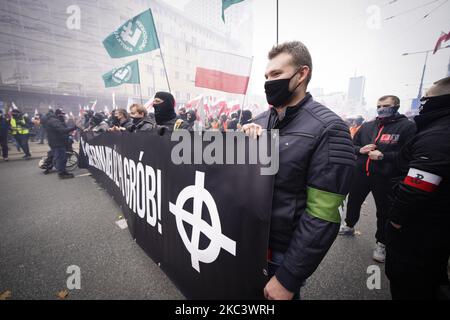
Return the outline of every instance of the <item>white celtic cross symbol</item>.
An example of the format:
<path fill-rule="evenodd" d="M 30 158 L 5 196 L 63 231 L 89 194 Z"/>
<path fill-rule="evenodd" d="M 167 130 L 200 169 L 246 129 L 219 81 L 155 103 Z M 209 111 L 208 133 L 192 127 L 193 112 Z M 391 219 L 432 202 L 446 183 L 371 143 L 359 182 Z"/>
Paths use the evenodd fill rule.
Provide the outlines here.
<path fill-rule="evenodd" d="M 200 266 L 199 262 L 207 263 L 211 263 L 215 261 L 219 255 L 222 248 L 234 256 L 236 255 L 236 242 L 222 234 L 221 224 L 216 204 L 212 196 L 204 187 L 205 173 L 201 172 L 196 172 L 195 185 L 187 187 L 181 191 L 177 198 L 176 205 L 169 203 L 169 211 L 176 216 L 177 228 L 179 233 L 185 246 L 191 255 L 192 267 L 200 273 Z M 201 232 L 211 240 L 209 246 L 205 249 L 200 250 L 199 246 L 200 236 Z M 205 203 L 211 219 L 211 225 L 202 219 L 202 209 L 203 203 Z M 184 210 L 183 206 L 189 198 L 193 198 L 193 212 L 192 214 Z M 192 225 L 192 235 L 190 240 L 182 223 L 185 222 Z"/>

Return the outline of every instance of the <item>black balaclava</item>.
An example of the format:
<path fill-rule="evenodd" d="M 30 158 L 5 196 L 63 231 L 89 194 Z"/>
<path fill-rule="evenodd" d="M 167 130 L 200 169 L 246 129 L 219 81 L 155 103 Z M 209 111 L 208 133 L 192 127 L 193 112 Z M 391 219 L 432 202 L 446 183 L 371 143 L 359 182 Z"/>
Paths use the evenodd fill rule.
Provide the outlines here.
<path fill-rule="evenodd" d="M 425 128 L 430 123 L 436 119 L 446 116 L 450 113 L 450 94 L 438 96 L 430 97 L 423 97 L 421 100 L 422 104 L 420 108 L 420 114 L 414 118 L 419 131 Z"/>
<path fill-rule="evenodd" d="M 98 126 L 104 119 L 103 115 L 101 113 L 97 113 L 90 119 L 92 120 L 90 120 L 93 125 Z"/>
<path fill-rule="evenodd" d="M 195 111 L 193 110 L 191 110 L 186 113 L 186 121 L 190 123 L 194 123 L 196 121 L 197 115 Z"/>
<path fill-rule="evenodd" d="M 154 104 L 155 114 L 155 118 L 158 125 L 162 125 L 167 122 L 177 117 L 175 111 L 175 100 L 171 93 L 165 92 L 157 92 L 154 99 L 158 98 L 162 100 L 163 102 L 159 104 Z"/>
<path fill-rule="evenodd" d="M 422 104 L 420 110 L 420 114 L 425 114 L 431 112 L 437 111 L 438 110 L 450 108 L 450 94 L 438 96 L 430 97 L 424 97 L 420 100 Z"/>

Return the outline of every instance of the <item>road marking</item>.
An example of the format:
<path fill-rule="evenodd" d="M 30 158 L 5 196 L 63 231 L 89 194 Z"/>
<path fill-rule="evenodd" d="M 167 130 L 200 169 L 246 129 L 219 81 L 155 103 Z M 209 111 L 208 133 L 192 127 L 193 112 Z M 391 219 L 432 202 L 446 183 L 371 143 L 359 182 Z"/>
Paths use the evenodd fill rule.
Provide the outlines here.
<path fill-rule="evenodd" d="M 120 219 L 122 220 L 119 220 L 115 222 L 118 227 L 123 230 L 124 229 L 128 228 L 127 223 L 125 219 Z"/>
<path fill-rule="evenodd" d="M 85 173 L 87 174 L 84 174 L 76 176 L 78 178 L 79 177 L 84 177 L 93 175 L 90 173 Z"/>

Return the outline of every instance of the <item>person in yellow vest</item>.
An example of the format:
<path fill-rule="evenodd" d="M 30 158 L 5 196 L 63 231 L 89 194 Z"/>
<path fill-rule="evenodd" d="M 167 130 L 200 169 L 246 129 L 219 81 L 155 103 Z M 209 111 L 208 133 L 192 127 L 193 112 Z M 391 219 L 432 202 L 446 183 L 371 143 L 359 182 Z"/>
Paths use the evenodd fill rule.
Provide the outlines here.
<path fill-rule="evenodd" d="M 10 129 L 12 134 L 21 148 L 25 154 L 23 158 L 26 159 L 30 159 L 31 155 L 29 149 L 28 141 L 29 135 L 29 130 L 27 126 L 26 122 L 21 112 L 17 109 L 12 111 L 12 117 L 10 121 Z"/>

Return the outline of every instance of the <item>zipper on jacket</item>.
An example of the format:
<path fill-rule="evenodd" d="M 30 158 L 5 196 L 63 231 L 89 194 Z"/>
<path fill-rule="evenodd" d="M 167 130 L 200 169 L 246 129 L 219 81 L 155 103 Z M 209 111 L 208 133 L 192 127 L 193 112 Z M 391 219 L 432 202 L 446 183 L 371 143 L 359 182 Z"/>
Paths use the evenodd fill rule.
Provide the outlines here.
<path fill-rule="evenodd" d="M 376 145 L 381 136 L 382 130 L 384 129 L 384 125 L 382 125 L 379 130 L 377 137 L 376 136 L 374 143 L 372 143 Z M 369 156 L 368 157 L 366 164 L 366 172 L 367 176 L 371 176 L 370 175 L 369 167 L 370 163 L 371 160 Z"/>

